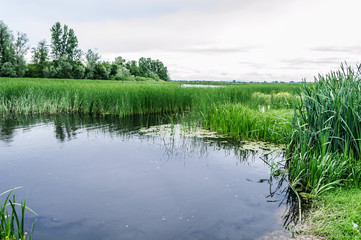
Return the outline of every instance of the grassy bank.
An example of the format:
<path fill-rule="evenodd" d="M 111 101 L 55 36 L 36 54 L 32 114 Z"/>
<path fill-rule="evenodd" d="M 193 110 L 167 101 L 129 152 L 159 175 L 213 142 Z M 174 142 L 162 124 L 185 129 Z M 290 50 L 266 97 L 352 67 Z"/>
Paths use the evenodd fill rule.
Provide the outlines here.
<path fill-rule="evenodd" d="M 361 98 L 359 94 L 361 83 L 359 72 L 347 67 L 325 76 L 320 76 L 315 84 L 286 84 L 282 83 L 224 84 L 216 88 L 198 87 L 183 87 L 181 83 L 149 82 L 129 82 L 85 80 L 39 79 L 16 79 L 0 78 L 0 115 L 65 114 L 74 113 L 81 114 L 123 116 L 156 113 L 180 113 L 185 121 L 192 125 L 200 126 L 238 140 L 251 139 L 287 144 L 287 153 L 290 183 L 303 197 L 317 199 L 314 210 L 333 203 L 327 198 L 335 198 L 338 191 L 349 191 L 343 188 L 329 192 L 329 190 L 344 186 L 358 188 L 361 180 L 361 142 Z M 315 232 L 333 236 L 329 229 L 340 227 L 335 222 L 325 218 L 325 222 L 329 221 L 330 228 L 315 227 Z M 347 212 L 356 206 L 345 204 L 344 199 L 340 198 L 340 208 L 345 207 L 345 211 L 339 211 L 341 218 L 349 219 Z M 344 234 L 351 233 L 344 239 L 352 239 L 354 232 L 345 230 Z"/>
<path fill-rule="evenodd" d="M 360 231 L 361 225 L 361 189 L 345 187 L 343 188 L 337 188 L 323 194 L 313 202 L 313 209 L 308 213 L 307 222 L 308 227 L 307 231 L 319 235 L 327 236 L 330 239 L 338 240 L 361 239 L 361 235 Z"/>

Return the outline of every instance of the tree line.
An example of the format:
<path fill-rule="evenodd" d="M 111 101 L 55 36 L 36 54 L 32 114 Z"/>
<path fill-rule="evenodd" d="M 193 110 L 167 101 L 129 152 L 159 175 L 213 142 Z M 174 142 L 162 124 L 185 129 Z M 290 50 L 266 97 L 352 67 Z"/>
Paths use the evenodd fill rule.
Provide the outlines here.
<path fill-rule="evenodd" d="M 16 37 L 5 23 L 0 20 L 0 77 L 19 77 L 42 78 L 61 78 L 84 79 L 99 79 L 130 80 L 143 80 L 150 78 L 157 80 L 170 80 L 167 68 L 161 61 L 143 57 L 136 61 L 135 60 L 127 61 L 120 56 L 116 58 L 111 62 L 105 61 L 101 61 L 101 56 L 95 51 L 90 49 L 85 52 L 79 49 L 78 40 L 73 30 L 66 25 L 62 26 L 60 22 L 56 22 L 50 29 L 51 35 L 51 42 L 49 45 L 45 40 L 41 40 L 36 46 L 30 49 L 28 44 L 29 40 L 26 34 L 17 32 Z M 31 62 L 27 63 L 24 56 L 31 50 Z"/>

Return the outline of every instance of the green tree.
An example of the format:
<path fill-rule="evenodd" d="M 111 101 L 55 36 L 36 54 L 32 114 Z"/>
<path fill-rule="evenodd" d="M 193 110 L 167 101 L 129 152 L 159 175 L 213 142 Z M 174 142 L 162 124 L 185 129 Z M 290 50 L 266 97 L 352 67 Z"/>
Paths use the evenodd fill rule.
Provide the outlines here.
<path fill-rule="evenodd" d="M 19 33 L 18 31 L 17 36 L 17 37 L 14 44 L 14 51 L 15 55 L 20 56 L 24 56 L 27 52 L 29 50 L 28 41 L 29 41 L 26 34 L 24 33 Z"/>
<path fill-rule="evenodd" d="M 58 60 L 62 57 L 67 56 L 68 59 L 72 61 L 80 60 L 82 54 L 80 49 L 78 49 L 78 41 L 73 29 L 69 28 L 67 25 L 61 26 L 60 22 L 56 22 L 52 27 L 50 30 L 51 30 L 51 47 L 52 51 L 51 52 L 53 56 L 54 60 Z"/>
<path fill-rule="evenodd" d="M 115 75 L 114 74 L 114 79 L 117 80 L 128 80 L 132 78 L 132 77 L 129 70 L 124 66 L 119 66 L 117 69 L 117 71 Z"/>
<path fill-rule="evenodd" d="M 14 54 L 14 50 L 12 44 L 12 43 L 14 39 L 12 33 L 9 29 L 8 26 L 1 21 L 0 22 L 0 68 L 7 62 L 12 62 Z"/>
<path fill-rule="evenodd" d="M 81 61 L 82 51 L 78 47 L 78 41 L 73 29 L 69 28 L 67 25 L 61 26 L 60 22 L 56 22 L 51 29 L 51 53 L 52 55 L 54 68 L 48 67 L 45 71 L 47 75 L 53 75 L 56 73 L 55 77 L 60 78 L 83 78 L 85 74 L 85 68 Z"/>
<path fill-rule="evenodd" d="M 126 60 L 121 57 L 121 56 L 117 56 L 119 57 L 116 57 L 113 63 L 114 64 L 118 66 L 124 66 L 126 61 Z"/>
<path fill-rule="evenodd" d="M 139 72 L 139 76 L 146 77 L 150 77 L 151 67 L 151 60 L 152 59 L 148 58 L 141 57 L 138 62 Z"/>
<path fill-rule="evenodd" d="M 15 39 L 12 33 L 9 29 L 7 25 L 0 21 L 0 76 L 19 77 L 23 77 L 27 69 L 26 64 L 24 57 L 29 48 L 27 44 L 28 40 L 26 34 L 22 33 L 17 33 L 17 38 Z"/>
<path fill-rule="evenodd" d="M 85 78 L 90 79 L 94 79 L 95 76 L 94 75 L 96 70 L 95 68 L 99 59 L 102 57 L 97 53 L 96 52 L 89 49 L 85 55 L 86 62 L 85 77 Z"/>
<path fill-rule="evenodd" d="M 1 76 L 8 77 L 17 77 L 17 75 L 14 67 L 12 63 L 10 62 L 5 62 L 2 66 L 0 70 L 1 74 Z"/>
<path fill-rule="evenodd" d="M 40 42 L 39 40 L 37 47 L 33 47 L 31 51 L 32 53 L 32 63 L 27 65 L 28 68 L 27 77 L 45 77 L 44 72 L 45 68 L 50 66 L 49 65 L 49 47 L 46 42 L 46 40 L 41 40 Z"/>
<path fill-rule="evenodd" d="M 110 79 L 110 76 L 111 64 L 107 62 L 97 62 L 95 66 L 94 75 L 94 79 L 101 79 L 106 80 Z"/>
<path fill-rule="evenodd" d="M 114 61 L 111 64 L 110 73 L 110 77 L 111 79 L 120 80 L 128 80 L 132 77 L 131 76 L 130 72 L 126 66 L 126 60 L 119 56 L 120 57 L 116 57 Z"/>
<path fill-rule="evenodd" d="M 73 63 L 73 78 L 78 79 L 83 79 L 85 77 L 85 73 L 86 69 L 81 61 L 77 61 Z"/>
<path fill-rule="evenodd" d="M 136 76 L 140 76 L 139 69 L 137 62 L 138 61 L 133 60 L 128 62 L 125 65 L 125 66 L 129 71 L 131 75 Z"/>
<path fill-rule="evenodd" d="M 46 42 L 46 40 L 41 40 L 40 42 L 39 40 L 37 47 L 32 48 L 32 63 L 41 65 L 45 63 L 49 60 L 49 47 Z"/>
<path fill-rule="evenodd" d="M 138 76 L 147 77 L 155 79 L 161 79 L 166 81 L 170 80 L 167 69 L 161 61 L 157 60 L 153 60 L 150 58 L 145 58 L 143 57 L 139 59 L 138 68 L 139 71 Z"/>
<path fill-rule="evenodd" d="M 47 78 L 56 78 L 57 76 L 57 71 L 53 63 L 52 63 L 50 64 L 48 65 L 50 66 L 46 66 L 43 70 L 43 76 Z"/>
<path fill-rule="evenodd" d="M 25 58 L 26 53 L 29 49 L 28 42 L 29 41 L 26 34 L 18 32 L 15 41 L 13 45 L 14 50 L 14 54 L 13 63 L 17 77 L 21 77 L 25 76 L 27 69 Z"/>
<path fill-rule="evenodd" d="M 157 60 L 156 60 L 151 61 L 151 71 L 158 75 L 160 79 L 167 81 L 171 80 L 170 79 L 168 72 L 167 67 L 165 67 L 163 63 L 161 61 Z"/>
<path fill-rule="evenodd" d="M 56 65 L 56 77 L 59 78 L 73 78 L 73 66 L 67 55 L 63 55 L 57 60 Z"/>

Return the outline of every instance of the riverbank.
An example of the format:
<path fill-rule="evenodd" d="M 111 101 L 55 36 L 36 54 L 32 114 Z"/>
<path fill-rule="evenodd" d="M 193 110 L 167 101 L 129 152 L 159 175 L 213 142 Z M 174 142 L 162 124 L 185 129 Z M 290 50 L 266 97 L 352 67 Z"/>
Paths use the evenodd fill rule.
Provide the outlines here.
<path fill-rule="evenodd" d="M 301 227 L 302 232 L 310 233 L 321 236 L 327 236 L 327 239 L 341 240 L 352 239 L 361 239 L 361 235 L 360 231 L 361 227 L 361 189 L 353 187 L 344 187 L 340 188 L 336 188 L 323 194 L 312 202 L 312 208 L 308 211 L 305 223 Z"/>
<path fill-rule="evenodd" d="M 332 206 L 330 198 L 337 198 L 333 193 L 332 188 L 347 196 L 348 188 L 337 188 L 345 185 L 358 186 L 361 174 L 352 152 L 355 148 L 342 145 L 348 151 L 343 155 L 338 154 L 337 147 L 325 147 L 337 137 L 336 133 L 332 131 L 333 127 L 327 125 L 338 115 L 322 115 L 326 112 L 337 113 L 337 111 L 327 111 L 330 107 L 318 109 L 322 104 L 316 102 L 314 110 L 302 101 L 318 98 L 317 92 L 309 98 L 302 98 L 308 90 L 312 93 L 321 87 L 316 84 L 287 84 L 283 83 L 227 84 L 220 88 L 194 87 L 182 87 L 181 83 L 140 82 L 136 83 L 113 81 L 46 79 L 20 79 L 0 78 L 0 115 L 5 116 L 10 115 L 21 116 L 28 115 L 77 114 L 84 115 L 117 116 L 139 115 L 151 113 L 177 113 L 184 124 L 191 126 L 200 126 L 236 140 L 260 140 L 283 144 L 287 144 L 287 152 L 289 159 L 290 183 L 304 198 L 313 198 L 314 204 L 306 221 L 319 221 L 318 214 L 314 214 L 325 206 Z M 327 235 L 330 239 L 336 239 L 330 229 L 343 227 L 331 218 L 324 218 L 320 223 L 317 228 L 304 228 L 311 233 Z M 361 223 L 358 219 L 352 220 L 342 208 L 348 206 L 351 211 L 357 207 L 353 205 L 347 206 L 347 199 L 339 198 L 340 218 L 353 221 L 357 226 Z M 316 119 L 321 116 L 325 117 L 314 125 L 314 129 L 321 129 L 326 131 L 308 131 L 309 120 Z M 355 236 L 353 231 L 345 231 L 345 239 Z M 334 104 L 329 98 L 321 98 L 322 102 Z M 322 227 L 322 221 L 329 224 L 330 228 Z M 303 95 L 299 95 L 300 88 L 304 88 Z M 338 118 L 335 123 L 342 122 L 342 118 Z M 321 153 L 313 151 L 317 146 Z M 295 120 L 303 119 L 302 124 Z M 343 91 L 348 91 L 347 87 L 343 87 Z M 354 140 L 347 142 L 354 144 Z"/>

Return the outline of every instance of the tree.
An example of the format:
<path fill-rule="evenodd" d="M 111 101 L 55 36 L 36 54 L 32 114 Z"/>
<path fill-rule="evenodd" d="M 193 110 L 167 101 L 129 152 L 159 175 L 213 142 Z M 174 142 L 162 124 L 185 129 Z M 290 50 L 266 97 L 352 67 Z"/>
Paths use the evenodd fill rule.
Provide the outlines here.
<path fill-rule="evenodd" d="M 113 63 L 114 64 L 118 66 L 124 66 L 126 61 L 126 60 L 121 57 L 121 56 L 117 56 L 119 57 L 116 57 Z"/>
<path fill-rule="evenodd" d="M 51 52 L 53 56 L 54 60 L 58 60 L 62 57 L 67 56 L 68 59 L 72 61 L 79 60 L 80 60 L 81 55 L 81 51 L 78 47 L 78 41 L 73 29 L 69 28 L 67 25 L 61 26 L 60 22 L 57 22 L 52 26 L 51 31 L 51 47 L 52 51 Z"/>
<path fill-rule="evenodd" d="M 29 48 L 27 44 L 28 40 L 26 34 L 22 33 L 17 33 L 17 37 L 15 40 L 12 33 L 9 29 L 7 25 L 0 21 L 0 76 L 19 77 L 23 77 L 27 69 L 26 64 L 24 57 Z"/>
<path fill-rule="evenodd" d="M 111 63 L 110 72 L 110 77 L 111 79 L 120 80 L 128 80 L 132 77 L 131 76 L 130 72 L 126 66 L 126 60 L 119 56 L 120 57 L 116 57 L 114 61 Z"/>
<path fill-rule="evenodd" d="M 137 62 L 138 61 L 133 60 L 131 61 L 126 63 L 125 66 L 129 71 L 131 75 L 136 76 L 140 76 L 139 69 Z"/>
<path fill-rule="evenodd" d="M 158 80 L 156 79 L 161 79 L 166 81 L 170 80 L 167 69 L 161 61 L 157 60 L 153 60 L 150 58 L 145 58 L 143 57 L 139 59 L 139 64 L 138 62 L 139 68 L 139 76 L 152 78 Z"/>
<path fill-rule="evenodd" d="M 49 58 L 49 47 L 46 42 L 46 40 L 41 40 L 40 42 L 39 40 L 37 47 L 33 47 L 31 51 L 32 53 L 32 58 L 31 62 L 33 63 L 27 65 L 28 68 L 27 77 L 36 77 L 40 78 L 45 76 L 44 73 L 45 68 L 49 66 L 50 65 Z"/>
<path fill-rule="evenodd" d="M 27 67 L 26 62 L 24 58 L 24 56 L 16 55 L 14 57 L 14 61 L 13 63 L 16 74 L 15 78 L 16 77 L 24 77 L 27 70 Z"/>
<path fill-rule="evenodd" d="M 159 78 L 163 80 L 168 81 L 170 80 L 170 76 L 169 78 L 167 67 L 165 67 L 163 63 L 161 61 L 157 60 L 151 62 L 151 71 L 155 73 L 159 76 Z"/>
<path fill-rule="evenodd" d="M 27 69 L 25 58 L 25 55 L 29 49 L 29 47 L 27 44 L 29 40 L 28 39 L 26 34 L 18 32 L 16 40 L 15 40 L 13 48 L 14 48 L 14 57 L 13 62 L 15 70 L 17 77 L 21 77 L 25 76 Z"/>
<path fill-rule="evenodd" d="M 0 22 L 0 68 L 7 62 L 12 62 L 13 56 L 14 54 L 12 44 L 13 40 L 13 36 L 7 25 L 5 25 L 1 20 Z"/>
<path fill-rule="evenodd" d="M 110 73 L 111 65 L 107 62 L 103 61 L 105 62 L 97 62 L 95 66 L 94 75 L 94 79 L 101 79 L 105 80 L 110 79 Z"/>
<path fill-rule="evenodd" d="M 148 58 L 141 57 L 138 62 L 139 71 L 139 75 L 143 77 L 150 77 L 149 74 L 150 76 L 151 61 L 151 60 L 152 59 Z"/>
<path fill-rule="evenodd" d="M 32 63 L 41 65 L 48 61 L 49 59 L 49 48 L 47 44 L 45 39 L 40 41 L 39 40 L 37 47 L 32 48 Z"/>
<path fill-rule="evenodd" d="M 14 49 L 15 55 L 22 56 L 24 56 L 27 52 L 29 50 L 29 46 L 27 44 L 29 40 L 28 39 L 26 34 L 24 33 L 19 33 L 18 31 L 17 36 L 17 37 L 14 44 Z"/>
<path fill-rule="evenodd" d="M 86 70 L 82 62 L 81 61 L 77 61 L 73 63 L 73 78 L 78 79 L 83 79 L 85 76 L 85 72 Z"/>
<path fill-rule="evenodd" d="M 98 61 L 101 57 L 99 54 L 94 51 L 93 52 L 90 48 L 85 55 L 86 62 L 85 77 L 85 78 L 89 79 L 93 79 L 94 78 L 95 68 Z"/>
<path fill-rule="evenodd" d="M 47 78 L 53 78 L 57 77 L 57 73 L 56 69 L 53 64 L 52 64 L 48 66 L 43 69 L 43 76 Z"/>
<path fill-rule="evenodd" d="M 10 62 L 5 62 L 2 66 L 0 70 L 1 74 L 1 76 L 8 77 L 15 77 L 17 76 L 16 73 L 15 69 L 12 63 Z"/>
<path fill-rule="evenodd" d="M 119 66 L 117 69 L 117 71 L 115 75 L 114 74 L 114 79 L 117 80 L 127 80 L 131 79 L 132 76 L 131 75 L 128 69 L 124 66 Z"/>
<path fill-rule="evenodd" d="M 51 53 L 52 55 L 54 68 L 49 67 L 45 70 L 44 74 L 49 75 L 53 75 L 56 73 L 55 77 L 60 78 L 83 78 L 85 74 L 85 68 L 81 61 L 82 51 L 78 47 L 78 41 L 73 29 L 69 28 L 67 25 L 61 26 L 60 22 L 56 22 L 51 29 Z"/>
<path fill-rule="evenodd" d="M 56 63 L 56 77 L 59 78 L 73 78 L 73 66 L 69 60 L 67 55 L 64 55 L 60 57 L 60 58 Z"/>

